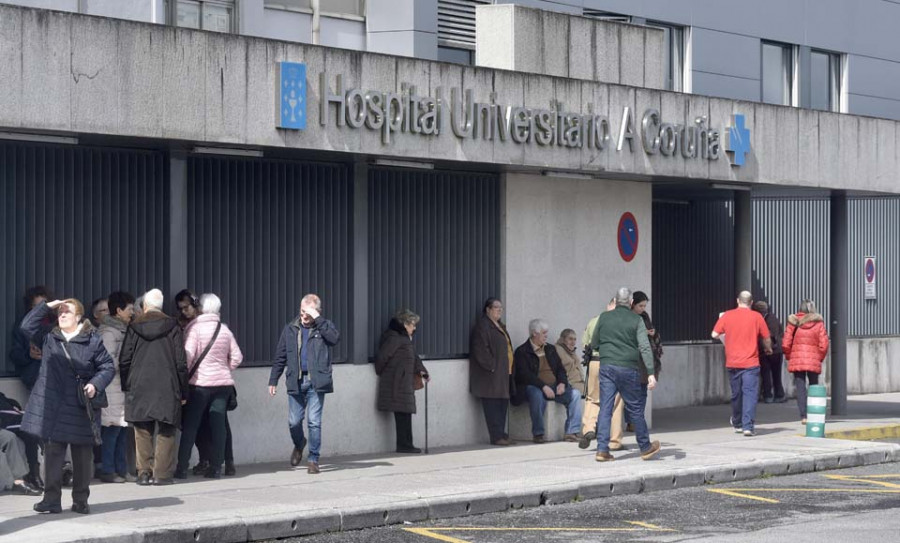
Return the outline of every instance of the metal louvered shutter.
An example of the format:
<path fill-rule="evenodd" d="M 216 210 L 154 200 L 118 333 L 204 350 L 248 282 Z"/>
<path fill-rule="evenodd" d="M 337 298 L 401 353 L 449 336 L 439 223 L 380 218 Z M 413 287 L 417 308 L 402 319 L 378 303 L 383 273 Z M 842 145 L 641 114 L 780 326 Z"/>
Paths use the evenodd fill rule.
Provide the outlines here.
<path fill-rule="evenodd" d="M 587 8 L 583 8 L 583 16 L 591 18 L 609 21 L 629 23 L 631 22 L 631 16 L 612 13 L 606 11 Z"/>
<path fill-rule="evenodd" d="M 493 0 L 438 0 L 438 45 L 475 50 L 475 43 L 476 22 L 475 18 L 476 6 L 493 4 Z"/>

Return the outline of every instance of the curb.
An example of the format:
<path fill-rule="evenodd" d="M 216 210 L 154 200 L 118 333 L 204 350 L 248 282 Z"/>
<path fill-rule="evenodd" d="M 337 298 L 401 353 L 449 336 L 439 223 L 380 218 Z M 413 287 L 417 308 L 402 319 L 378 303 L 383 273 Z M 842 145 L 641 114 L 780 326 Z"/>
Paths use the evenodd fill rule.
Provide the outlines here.
<path fill-rule="evenodd" d="M 865 441 L 884 439 L 893 439 L 900 438 L 900 424 L 893 425 L 845 430 L 826 432 L 825 438 Z"/>
<path fill-rule="evenodd" d="M 80 540 L 92 543 L 236 543 L 381 527 L 397 524 L 475 515 L 600 498 L 717 484 L 773 476 L 791 475 L 835 469 L 900 462 L 900 445 L 887 444 L 883 449 L 861 451 L 853 449 L 838 452 L 800 455 L 784 458 L 660 471 L 636 477 L 621 477 L 547 486 L 537 489 L 523 489 L 415 499 L 378 506 L 314 510 L 290 514 L 284 513 L 169 525 L 145 531 L 111 535 Z"/>

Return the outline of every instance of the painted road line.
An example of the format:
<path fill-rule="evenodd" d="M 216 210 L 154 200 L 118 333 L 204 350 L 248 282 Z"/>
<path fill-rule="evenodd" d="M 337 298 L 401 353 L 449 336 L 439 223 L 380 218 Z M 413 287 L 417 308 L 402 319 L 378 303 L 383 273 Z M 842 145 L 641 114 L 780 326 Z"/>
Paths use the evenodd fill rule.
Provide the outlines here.
<path fill-rule="evenodd" d="M 778 500 L 767 498 L 760 497 L 742 493 L 733 490 L 715 489 L 706 489 L 710 492 L 735 497 L 742 498 L 759 501 L 767 503 L 780 503 Z M 754 489 L 748 489 L 751 490 L 756 490 Z"/>
<path fill-rule="evenodd" d="M 858 482 L 876 485 L 894 489 L 900 489 L 900 484 L 871 479 L 864 476 L 860 477 L 841 475 L 824 475 L 826 478 L 839 481 Z M 892 477 L 880 477 L 883 478 L 900 478 L 897 476 Z"/>
<path fill-rule="evenodd" d="M 602 528 L 574 527 L 446 527 L 428 527 L 403 528 L 403 530 L 412 533 L 447 543 L 472 543 L 469 541 L 451 536 L 440 532 L 561 532 L 601 533 L 656 532 L 673 532 L 677 530 L 664 528 L 650 523 L 634 521 L 625 521 L 625 523 L 634 526 L 617 528 L 612 527 Z"/>
<path fill-rule="evenodd" d="M 864 441 L 880 439 L 887 439 L 900 438 L 900 423 L 894 425 L 844 430 L 839 430 L 826 432 L 825 437 L 835 439 L 857 440 Z"/>

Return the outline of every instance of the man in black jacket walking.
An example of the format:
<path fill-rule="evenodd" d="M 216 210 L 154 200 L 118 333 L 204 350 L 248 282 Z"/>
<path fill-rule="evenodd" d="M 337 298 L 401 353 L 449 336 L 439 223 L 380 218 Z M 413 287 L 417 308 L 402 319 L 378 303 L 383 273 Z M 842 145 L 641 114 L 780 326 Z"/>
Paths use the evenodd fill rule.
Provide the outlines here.
<path fill-rule="evenodd" d="M 308 474 L 318 474 L 321 442 L 321 420 L 325 394 L 333 392 L 331 350 L 340 340 L 340 333 L 332 322 L 321 315 L 322 303 L 317 294 L 307 294 L 300 302 L 299 316 L 285 326 L 278 343 L 268 386 L 269 394 L 275 396 L 278 381 L 286 369 L 286 385 L 288 394 L 290 434 L 294 445 L 290 460 L 292 466 L 298 466 L 302 460 L 302 453 L 307 441 L 302 428 L 303 418 L 308 414 L 309 445 Z"/>
<path fill-rule="evenodd" d="M 516 349 L 514 356 L 514 369 L 517 394 L 514 403 L 528 402 L 532 423 L 533 442 L 538 443 L 545 443 L 544 416 L 548 400 L 565 405 L 567 410 L 565 437 L 565 441 L 574 442 L 579 441 L 577 433 L 581 424 L 582 406 L 580 391 L 569 386 L 565 369 L 554 346 L 547 343 L 549 326 L 543 321 L 537 318 L 529 323 L 530 338 Z"/>

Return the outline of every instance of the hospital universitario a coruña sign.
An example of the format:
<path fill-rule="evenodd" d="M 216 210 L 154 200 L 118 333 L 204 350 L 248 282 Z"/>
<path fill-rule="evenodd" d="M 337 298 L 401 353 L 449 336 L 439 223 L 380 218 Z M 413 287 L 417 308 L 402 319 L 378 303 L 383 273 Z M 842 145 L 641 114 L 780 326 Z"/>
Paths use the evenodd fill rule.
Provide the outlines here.
<path fill-rule="evenodd" d="M 472 90 L 459 88 L 435 89 L 433 96 L 419 95 L 415 86 L 405 86 L 405 93 L 343 87 L 343 75 L 323 72 L 319 75 L 319 121 L 324 127 L 333 122 L 338 127 L 379 131 L 383 145 L 390 145 L 398 133 L 435 137 L 447 135 L 462 139 L 502 140 L 525 145 L 554 146 L 576 149 L 585 148 L 634 152 L 637 146 L 647 153 L 701 160 L 718 160 L 723 146 L 733 153 L 732 165 L 741 166 L 750 149 L 749 132 L 744 126 L 743 115 L 736 115 L 723 143 L 718 129 L 709 126 L 705 116 L 695 118 L 693 124 L 665 123 L 657 109 L 647 108 L 639 118 L 631 107 L 623 107 L 618 128 L 614 132 L 608 116 L 566 111 L 564 104 L 556 102 L 555 107 L 541 108 L 476 101 Z M 304 129 L 306 115 L 306 68 L 304 64 L 283 62 L 279 64 L 277 125 L 282 128 Z"/>

